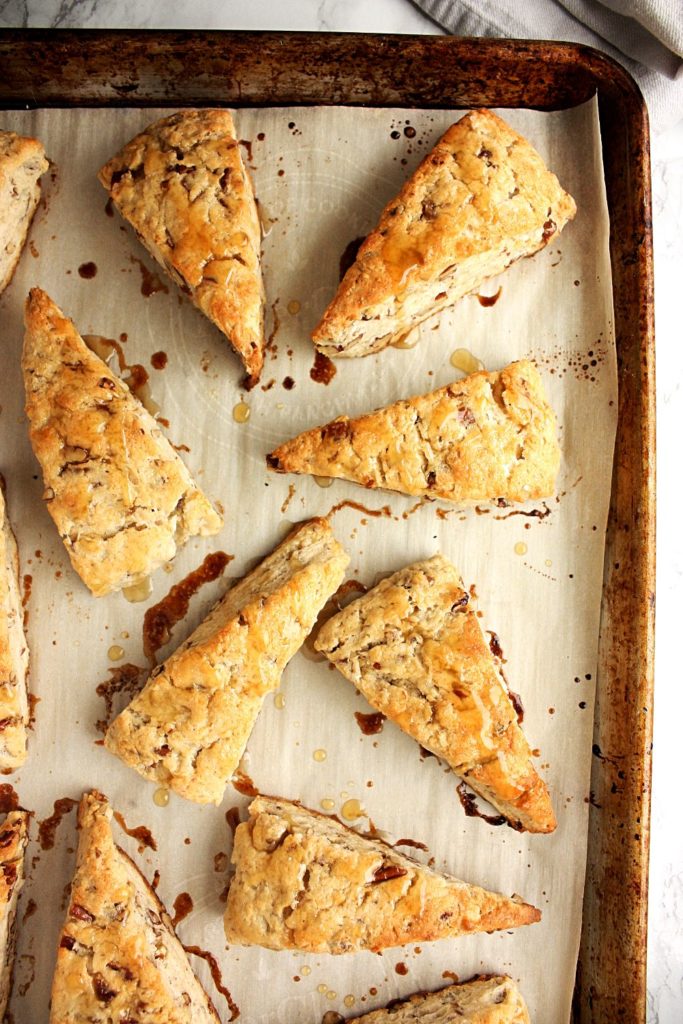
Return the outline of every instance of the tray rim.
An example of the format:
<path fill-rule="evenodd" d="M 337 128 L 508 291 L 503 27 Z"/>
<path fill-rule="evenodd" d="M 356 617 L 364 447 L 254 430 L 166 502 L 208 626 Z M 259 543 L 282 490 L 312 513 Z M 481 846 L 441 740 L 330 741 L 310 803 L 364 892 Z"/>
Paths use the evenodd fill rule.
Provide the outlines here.
<path fill-rule="evenodd" d="M 241 77 L 220 79 L 225 95 L 219 104 L 239 107 L 266 105 L 259 90 L 259 63 L 254 54 L 281 59 L 291 78 L 272 87 L 270 105 L 339 104 L 339 65 L 353 53 L 364 58 L 371 89 L 348 85 L 344 105 L 435 107 L 458 109 L 487 105 L 558 109 L 598 95 L 611 231 L 610 237 L 619 379 L 619 415 L 603 579 L 586 884 L 573 1019 L 594 1024 L 645 1021 L 646 993 L 647 903 L 654 661 L 655 499 L 655 424 L 653 274 L 648 116 L 638 85 L 618 62 L 590 46 L 552 41 L 484 39 L 447 36 L 233 30 L 2 29 L 0 43 L 0 110 L 63 106 L 200 106 L 218 102 L 198 91 L 148 91 L 152 80 L 164 84 L 154 63 L 163 58 L 172 63 L 201 47 L 220 71 L 251 75 L 252 96 L 245 95 Z M 307 77 L 295 67 L 294 52 L 313 54 L 332 87 L 329 94 L 302 100 L 300 91 Z M 450 61 L 439 70 L 453 76 L 442 102 L 424 101 L 425 86 L 415 77 L 436 54 Z M 368 57 L 381 72 L 390 60 L 399 85 L 384 86 L 385 102 L 380 102 Z M 466 72 L 499 66 L 510 78 L 462 83 Z M 123 52 L 129 57 L 129 81 L 117 84 Z M 399 58 L 406 52 L 423 64 L 406 73 Z M 47 83 L 36 80 L 37 71 L 50 72 L 52 54 L 58 60 Z M 50 84 L 63 75 L 63 91 L 50 91 Z"/>

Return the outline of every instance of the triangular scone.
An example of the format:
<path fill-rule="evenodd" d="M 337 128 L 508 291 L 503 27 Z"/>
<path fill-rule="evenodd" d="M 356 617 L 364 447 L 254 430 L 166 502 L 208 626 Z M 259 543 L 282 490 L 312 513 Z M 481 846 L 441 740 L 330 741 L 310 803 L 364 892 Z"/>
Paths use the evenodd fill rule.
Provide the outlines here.
<path fill-rule="evenodd" d="M 349 1024 L 450 1024 L 531 1024 L 525 1002 L 515 982 L 509 976 L 482 976 L 466 982 L 450 985 L 438 991 L 417 993 L 404 1001 L 394 1001 L 387 1009 L 381 1009 L 353 1018 Z"/>
<path fill-rule="evenodd" d="M 498 372 L 478 372 L 431 393 L 400 401 L 354 420 L 342 416 L 324 426 L 310 430 L 281 445 L 266 458 L 270 468 L 282 472 L 304 473 L 350 480 L 369 488 L 378 488 L 462 503 L 493 500 L 524 501 L 552 495 L 560 462 L 555 416 L 547 401 L 538 370 L 532 362 L 523 359 Z"/>
<path fill-rule="evenodd" d="M 507 929 L 540 921 L 540 912 L 534 907 L 437 872 L 398 852 L 378 839 L 364 837 L 333 818 L 285 800 L 260 796 L 250 804 L 250 819 L 236 828 L 232 859 L 236 871 L 230 885 L 225 916 L 225 931 L 228 942 L 277 949 L 295 949 L 310 953 L 340 954 L 368 950 L 377 952 L 393 946 L 459 936 L 466 933 Z"/>
<path fill-rule="evenodd" d="M 11 279 L 22 252 L 31 222 L 39 201 L 41 192 L 39 179 L 49 166 L 42 143 L 33 138 L 20 136 L 13 132 L 0 130 L 0 294 L 5 290 Z"/>
<path fill-rule="evenodd" d="M 213 535 L 223 526 L 221 517 L 198 487 L 157 423 L 118 376 L 88 348 L 73 324 L 42 290 L 32 288 L 26 306 L 26 334 L 22 359 L 31 442 L 43 472 L 46 502 L 75 570 L 96 597 L 138 584 L 176 554 L 176 550 L 191 537 Z"/>
<path fill-rule="evenodd" d="M 17 545 L 8 517 L 1 485 L 0 488 L 0 772 L 12 771 L 22 765 L 26 759 L 27 739 L 26 731 L 29 717 L 27 682 L 29 651 L 23 627 L 23 611 L 19 580 L 19 567 Z"/>
<path fill-rule="evenodd" d="M 112 810 L 106 798 L 98 792 L 83 795 L 78 812 L 79 836 L 76 866 L 70 894 L 69 906 L 60 938 L 52 986 L 50 1024 L 124 1024 L 218 1024 L 220 1019 L 208 996 L 193 973 L 166 910 L 132 860 L 114 844 L 111 829 Z"/>
<path fill-rule="evenodd" d="M 0 1020 L 5 1022 L 5 1014 L 11 989 L 12 974 L 16 942 L 16 917 L 18 897 L 24 881 L 24 857 L 28 839 L 29 814 L 24 811 L 12 811 L 6 817 L 0 828 Z"/>
<path fill-rule="evenodd" d="M 240 356 L 253 383 L 260 377 L 265 344 L 264 327 L 264 293 L 260 263 L 261 229 L 251 182 L 244 164 L 230 113 L 226 109 L 184 110 L 150 125 L 102 168 L 98 177 L 121 214 L 130 222 L 142 243 L 201 311 L 223 332 Z"/>
<path fill-rule="evenodd" d="M 519 828 L 534 832 L 550 832 L 557 826 L 546 787 L 533 766 L 531 754 L 493 653 L 485 640 L 476 613 L 468 607 L 468 595 L 454 566 L 440 554 L 409 566 L 385 579 L 325 623 L 314 645 L 360 690 L 369 702 L 432 753 L 446 761 L 453 770 Z"/>
<path fill-rule="evenodd" d="M 441 309 L 450 306 L 521 257 L 530 256 L 549 242 L 576 213 L 575 204 L 529 143 L 492 112 L 473 111 L 451 126 L 401 190 L 382 212 L 378 226 L 367 236 L 312 336 L 315 347 L 330 357 L 362 356 L 380 350 Z"/>
<path fill-rule="evenodd" d="M 105 736 L 105 746 L 146 778 L 153 780 L 198 803 L 220 803 L 225 788 L 236 769 L 266 695 L 279 687 L 283 670 L 315 624 L 318 613 L 342 581 L 348 558 L 325 519 L 314 519 L 296 528 L 263 562 L 225 594 L 191 636 L 152 674 L 142 691 L 112 723 Z"/>

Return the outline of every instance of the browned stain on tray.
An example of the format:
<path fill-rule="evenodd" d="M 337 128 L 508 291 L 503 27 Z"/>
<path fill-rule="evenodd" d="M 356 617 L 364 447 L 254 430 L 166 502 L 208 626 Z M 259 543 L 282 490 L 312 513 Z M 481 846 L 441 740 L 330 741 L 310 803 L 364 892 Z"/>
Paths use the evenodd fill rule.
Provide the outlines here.
<path fill-rule="evenodd" d="M 55 844 L 56 834 L 63 817 L 67 814 L 74 808 L 78 806 L 78 800 L 68 797 L 64 797 L 54 801 L 52 814 L 38 823 L 38 839 L 41 849 L 45 851 L 53 848 Z"/>
<path fill-rule="evenodd" d="M 145 655 L 152 663 L 156 665 L 156 652 L 170 640 L 174 626 L 188 614 L 190 600 L 203 585 L 216 579 L 221 575 L 234 556 L 229 555 L 222 551 L 217 551 L 206 556 L 199 567 L 191 572 L 181 581 L 173 586 L 165 597 L 146 611 L 143 622 L 143 648 Z"/>
<path fill-rule="evenodd" d="M 239 1008 L 234 1001 L 229 991 L 223 983 L 221 971 L 215 956 L 210 952 L 195 945 L 183 945 L 185 952 L 193 955 L 205 960 L 209 966 L 213 982 L 216 988 L 225 999 L 231 1014 L 229 1019 L 231 1022 L 238 1018 L 240 1014 Z"/>
<path fill-rule="evenodd" d="M 138 257 L 131 255 L 129 258 L 130 262 L 138 266 L 140 271 L 141 279 L 140 288 L 141 294 L 145 297 L 150 297 L 155 294 L 160 292 L 168 294 L 168 286 L 164 283 L 156 272 L 149 269 L 143 261 Z"/>
<path fill-rule="evenodd" d="M 96 263 L 89 261 L 81 264 L 78 268 L 78 273 L 81 278 L 88 280 L 92 279 L 97 275 L 98 269 Z"/>
<path fill-rule="evenodd" d="M 479 294 L 477 296 L 480 305 L 487 308 L 493 307 L 497 302 L 502 292 L 502 284 L 494 295 L 487 296 Z"/>
<path fill-rule="evenodd" d="M 418 849 L 425 852 L 428 852 L 428 846 L 422 842 L 408 838 L 401 838 L 393 844 L 394 847 L 403 846 L 409 846 L 407 847 Z"/>
<path fill-rule="evenodd" d="M 181 892 L 175 899 L 173 905 L 173 914 L 171 920 L 174 928 L 194 910 L 194 904 L 191 895 L 187 892 Z"/>
<path fill-rule="evenodd" d="M 28 725 L 29 729 L 33 730 L 36 720 L 36 713 L 37 705 L 41 702 L 41 698 L 33 693 L 28 693 L 28 708 L 29 712 Z"/>
<path fill-rule="evenodd" d="M 387 504 L 377 509 L 372 509 L 357 501 L 349 499 L 347 499 L 334 505 L 327 514 L 326 518 L 331 518 L 338 512 L 348 508 L 369 516 L 374 518 L 383 517 L 392 518 L 392 513 L 391 509 Z"/>
<path fill-rule="evenodd" d="M 157 851 L 157 844 L 150 829 L 144 825 L 137 826 L 132 828 L 128 826 L 122 813 L 114 811 L 113 815 L 115 819 L 124 832 L 138 843 L 138 853 L 143 853 L 146 848 Z"/>
<path fill-rule="evenodd" d="M 161 371 L 167 366 L 168 360 L 168 354 L 164 351 L 158 351 L 153 353 L 150 360 L 152 367 L 156 370 Z"/>
<path fill-rule="evenodd" d="M 140 691 L 147 677 L 148 671 L 131 663 L 126 663 L 116 668 L 112 668 L 108 670 L 110 678 L 100 683 L 96 688 L 97 695 L 105 701 L 105 717 L 96 722 L 96 727 L 99 732 L 104 733 L 115 716 L 114 707 L 115 698 L 120 694 L 125 694 L 131 698 Z"/>
<path fill-rule="evenodd" d="M 333 361 L 328 357 L 322 353 L 316 350 L 314 358 L 314 362 L 309 374 L 312 380 L 325 385 L 329 384 L 336 374 L 337 369 Z"/>
<path fill-rule="evenodd" d="M 386 716 L 380 712 L 368 713 L 354 712 L 354 716 L 361 731 L 365 736 L 374 735 L 382 732 L 383 727 Z"/>

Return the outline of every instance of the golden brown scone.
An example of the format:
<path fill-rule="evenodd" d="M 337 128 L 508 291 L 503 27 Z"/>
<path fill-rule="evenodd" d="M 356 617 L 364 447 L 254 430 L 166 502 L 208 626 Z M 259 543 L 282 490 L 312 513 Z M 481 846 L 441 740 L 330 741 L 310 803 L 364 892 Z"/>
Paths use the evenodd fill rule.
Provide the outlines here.
<path fill-rule="evenodd" d="M 129 856 L 114 844 L 111 829 L 112 810 L 105 796 L 95 791 L 84 795 L 79 806 L 78 820 L 80 829 L 76 865 L 65 923 L 60 938 L 51 996 L 50 1024 L 134 1024 L 218 1024 L 219 1017 L 209 998 L 194 975 L 165 908 Z"/>
<path fill-rule="evenodd" d="M 72 323 L 43 291 L 32 288 L 26 306 L 26 334 L 22 361 L 31 444 L 43 471 L 46 503 L 76 571 L 96 597 L 138 584 L 175 555 L 178 548 L 193 536 L 211 536 L 220 530 L 222 521 L 150 414 L 105 363 L 88 348 Z"/>
<path fill-rule="evenodd" d="M 265 343 L 264 326 L 264 293 L 260 262 L 261 229 L 251 182 L 244 164 L 231 115 L 226 109 L 184 110 L 152 124 L 130 142 L 99 171 L 99 179 L 122 215 L 131 223 L 141 241 L 179 287 L 190 295 L 195 305 L 225 334 L 242 360 L 253 383 L 258 379 L 262 368 Z"/>
<path fill-rule="evenodd" d="M 225 918 L 227 942 L 277 949 L 297 949 L 305 952 L 341 954 L 366 950 L 375 951 L 412 942 L 424 942 L 468 933 L 511 928 L 540 921 L 540 911 L 515 897 L 511 899 L 439 873 L 402 854 L 381 841 L 360 835 L 337 820 L 285 800 L 260 795 L 250 806 L 250 819 L 236 829 L 232 860 L 236 870 L 229 889 Z"/>
<path fill-rule="evenodd" d="M 518 502 L 550 496 L 554 490 L 560 457 L 554 414 L 547 401 L 535 363 L 521 359 L 499 372 L 477 372 L 432 393 L 403 400 L 353 420 L 342 416 L 326 425 L 302 433 L 267 456 L 268 467 L 277 471 L 312 474 L 355 481 L 367 488 L 378 488 L 461 503 L 501 499 Z"/>
<path fill-rule="evenodd" d="M 550 832 L 557 827 L 547 788 L 533 766 L 530 749 L 520 727 L 496 658 L 485 640 L 476 613 L 468 607 L 469 597 L 454 566 L 440 554 L 409 566 L 385 579 L 325 623 L 314 645 L 358 688 L 373 706 L 421 744 L 443 760 L 477 792 L 494 805 L 515 827 L 533 832 Z"/>
<path fill-rule="evenodd" d="M 191 636 L 151 676 L 144 688 L 112 723 L 105 736 L 105 746 L 147 779 L 153 780 L 198 803 L 220 803 L 224 789 L 236 769 L 265 697 L 269 692 L 278 688 L 284 667 L 305 640 L 325 602 L 340 586 L 348 558 L 325 519 L 314 519 L 296 528 L 263 562 L 225 594 Z"/>
<path fill-rule="evenodd" d="M 403 1001 L 395 1001 L 385 1009 L 380 1009 L 351 1019 L 346 1024 L 451 1024 L 531 1024 L 524 999 L 515 982 L 509 976 L 481 976 L 466 982 L 453 984 L 434 992 L 420 992 Z"/>
<path fill-rule="evenodd" d="M 20 136 L 13 132 L 0 130 L 0 294 L 5 290 L 11 279 L 22 252 L 32 219 L 40 199 L 40 177 L 48 168 L 49 164 L 42 144 L 35 138 Z"/>
<path fill-rule="evenodd" d="M 9 522 L 3 493 L 0 485 L 0 772 L 12 771 L 25 763 L 27 748 L 27 728 L 29 717 L 27 682 L 29 659 L 28 644 L 24 633 L 22 600 L 20 591 L 18 551 L 16 541 Z"/>
<path fill-rule="evenodd" d="M 451 126 L 401 190 L 382 212 L 378 226 L 368 235 L 312 336 L 315 347 L 330 357 L 362 356 L 380 350 L 436 312 L 451 305 L 520 258 L 538 252 L 576 214 L 575 204 L 529 143 L 492 112 L 473 111 Z"/>
<path fill-rule="evenodd" d="M 16 942 L 16 918 L 18 897 L 24 881 L 24 859 L 28 838 L 29 813 L 18 810 L 9 813 L 0 827 L 0 1020 L 5 1022 L 5 1014 L 11 990 L 12 976 Z"/>

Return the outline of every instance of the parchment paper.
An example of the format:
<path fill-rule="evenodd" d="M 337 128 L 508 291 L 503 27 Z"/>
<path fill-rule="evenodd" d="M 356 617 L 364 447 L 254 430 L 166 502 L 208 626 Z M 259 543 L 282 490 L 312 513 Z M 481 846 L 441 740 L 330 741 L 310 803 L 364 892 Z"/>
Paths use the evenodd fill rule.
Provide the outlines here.
<path fill-rule="evenodd" d="M 273 343 L 260 386 L 247 395 L 240 391 L 242 368 L 222 337 L 173 286 L 144 298 L 137 259 L 155 265 L 117 215 L 108 217 L 96 170 L 134 134 L 164 112 L 63 110 L 7 113 L 3 125 L 40 136 L 56 168 L 15 278 L 2 300 L 1 459 L 25 574 L 33 576 L 29 623 L 32 690 L 40 699 L 27 765 L 12 779 L 23 805 L 35 812 L 12 1008 L 15 1022 L 45 1021 L 56 946 L 77 839 L 73 811 L 62 820 L 54 849 L 43 851 L 36 842 L 37 823 L 51 813 L 55 799 L 100 787 L 131 826 L 149 825 L 159 849 L 141 854 L 117 826 L 117 837 L 150 878 L 159 869 L 159 894 L 170 909 L 179 892 L 190 892 L 195 911 L 178 926 L 182 941 L 213 951 L 246 1023 L 317 1022 L 327 1009 L 355 1015 L 417 990 L 441 986 L 448 970 L 464 979 L 477 972 L 508 972 L 520 982 L 536 1024 L 568 1021 L 581 921 L 602 562 L 616 416 L 616 381 L 607 221 L 596 107 L 592 103 L 564 112 L 506 111 L 502 115 L 533 142 L 577 202 L 578 218 L 536 258 L 522 261 L 485 289 L 503 293 L 490 309 L 471 296 L 421 328 L 418 346 L 343 362 L 327 388 L 308 377 L 314 356 L 308 335 L 337 285 L 339 256 L 352 239 L 366 234 L 405 178 L 458 112 L 329 108 L 238 111 L 238 136 L 251 142 L 253 179 L 265 215 L 264 259 Z M 299 653 L 284 672 L 282 709 L 269 696 L 250 740 L 244 767 L 260 790 L 298 799 L 317 809 L 328 798 L 338 814 L 346 798 L 357 798 L 374 824 L 392 837 L 424 841 L 437 866 L 473 883 L 522 896 L 543 910 L 542 923 L 517 931 L 338 958 L 224 947 L 221 898 L 227 879 L 214 855 L 232 848 L 224 812 L 250 801 L 229 787 L 222 808 L 200 807 L 173 796 L 165 809 L 153 804 L 154 788 L 95 743 L 105 707 L 95 688 L 108 676 L 110 646 L 121 645 L 125 660 L 142 666 L 142 613 L 214 549 L 235 555 L 224 579 L 202 589 L 163 655 L 184 638 L 228 584 L 271 550 L 293 524 L 348 498 L 391 510 L 392 518 L 373 518 L 348 508 L 334 515 L 335 532 L 352 556 L 348 575 L 366 582 L 441 549 L 476 588 L 484 628 L 499 633 L 511 688 L 523 695 L 526 731 L 552 793 L 560 826 L 553 836 L 530 836 L 464 816 L 453 775 L 388 722 L 378 736 L 363 737 L 352 712 L 371 710 L 341 675 Z M 149 370 L 151 393 L 170 422 L 168 432 L 208 493 L 226 508 L 226 526 L 217 539 L 190 543 L 154 581 L 154 594 L 145 605 L 128 603 L 120 594 L 95 601 L 74 574 L 41 498 L 42 480 L 27 439 L 20 371 L 23 302 L 29 287 L 40 284 L 85 332 L 117 338 L 124 332 L 126 359 L 149 367 L 153 352 L 168 353 L 166 370 Z M 563 458 L 557 494 L 545 519 L 495 512 L 458 511 L 389 494 L 370 493 L 340 481 L 323 490 L 311 479 L 267 473 L 263 455 L 284 439 L 344 412 L 351 415 L 438 387 L 462 375 L 448 362 L 457 348 L 466 348 L 492 370 L 526 355 L 537 358 L 559 419 Z M 202 960 L 193 963 L 225 1020 L 230 1016 Z M 248 423 L 235 423 L 232 408 L 243 398 L 252 409 Z M 98 269 L 92 279 L 79 277 L 78 266 L 91 261 Z"/>

